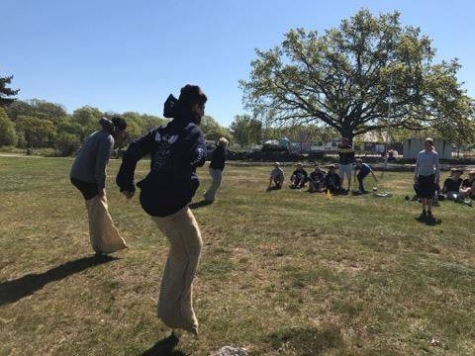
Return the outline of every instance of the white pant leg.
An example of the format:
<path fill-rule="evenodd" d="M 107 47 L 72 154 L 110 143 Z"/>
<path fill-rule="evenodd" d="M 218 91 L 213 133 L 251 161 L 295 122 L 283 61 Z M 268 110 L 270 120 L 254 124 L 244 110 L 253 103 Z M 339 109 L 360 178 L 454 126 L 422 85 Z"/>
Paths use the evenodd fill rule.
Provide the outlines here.
<path fill-rule="evenodd" d="M 218 169 L 209 168 L 210 175 L 212 180 L 211 185 L 208 189 L 204 194 L 204 200 L 208 201 L 210 202 L 215 200 L 216 194 L 221 184 L 222 180 L 222 171 Z"/>

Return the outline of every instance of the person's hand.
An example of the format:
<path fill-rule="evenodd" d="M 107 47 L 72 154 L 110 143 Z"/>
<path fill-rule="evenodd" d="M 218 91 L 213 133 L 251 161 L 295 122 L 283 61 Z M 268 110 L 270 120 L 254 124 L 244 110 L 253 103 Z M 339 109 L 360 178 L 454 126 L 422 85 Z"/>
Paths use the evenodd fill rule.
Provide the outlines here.
<path fill-rule="evenodd" d="M 135 192 L 126 191 L 122 191 L 122 195 L 123 193 L 126 198 L 127 199 L 129 200 L 130 199 L 134 196 Z"/>
<path fill-rule="evenodd" d="M 106 192 L 104 188 L 102 189 L 100 189 L 98 195 L 101 200 L 105 201 L 106 199 Z"/>

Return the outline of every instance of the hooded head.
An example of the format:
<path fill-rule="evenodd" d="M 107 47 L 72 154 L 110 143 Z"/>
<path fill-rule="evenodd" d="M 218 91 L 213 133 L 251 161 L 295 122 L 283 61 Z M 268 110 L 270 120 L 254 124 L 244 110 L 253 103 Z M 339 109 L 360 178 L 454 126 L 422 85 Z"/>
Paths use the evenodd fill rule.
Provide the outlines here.
<path fill-rule="evenodd" d="M 207 100 L 206 96 L 199 86 L 189 84 L 181 88 L 179 99 L 176 99 L 172 94 L 168 97 L 164 105 L 164 116 L 168 118 L 173 118 L 192 121 L 196 124 L 199 125 L 204 114 L 205 104 Z"/>
<path fill-rule="evenodd" d="M 127 128 L 127 124 L 126 122 L 122 117 L 118 116 L 115 116 L 110 119 L 106 118 L 105 117 L 101 118 L 99 122 L 102 127 L 102 129 L 106 131 L 115 137 L 121 137 L 125 133 Z"/>

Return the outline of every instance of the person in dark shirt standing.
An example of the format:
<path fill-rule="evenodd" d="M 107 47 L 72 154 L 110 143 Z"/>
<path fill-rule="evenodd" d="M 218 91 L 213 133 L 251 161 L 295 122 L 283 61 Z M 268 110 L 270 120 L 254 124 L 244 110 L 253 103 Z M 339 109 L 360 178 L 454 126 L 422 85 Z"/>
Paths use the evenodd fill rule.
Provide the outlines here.
<path fill-rule="evenodd" d="M 102 118 L 99 122 L 102 127 L 102 129 L 91 134 L 86 140 L 79 151 L 75 159 L 70 172 L 70 177 L 71 183 L 83 194 L 88 215 L 90 241 L 93 249 L 98 256 L 114 252 L 127 247 L 125 242 L 120 235 L 109 213 L 106 195 L 106 173 L 107 167 L 112 150 L 114 146 L 114 138 L 120 138 L 125 135 L 126 131 L 127 125 L 124 119 L 118 116 L 111 119 Z"/>
<path fill-rule="evenodd" d="M 192 199 L 199 185 L 196 168 L 204 165 L 206 157 L 206 145 L 199 125 L 203 116 L 207 97 L 197 85 L 187 85 L 182 88 L 178 101 L 173 95 L 169 96 L 164 106 L 164 116 L 173 120 L 164 127 L 158 127 L 131 144 L 125 154 L 116 181 L 122 192 L 129 200 L 135 193 L 134 174 L 137 162 L 147 154 L 151 155 L 150 171 L 144 180 L 140 181 L 137 185 L 141 189 L 140 200 L 142 207 L 152 218 L 160 230 L 169 239 L 170 248 L 161 284 L 160 296 L 158 304 L 158 316 L 171 329 L 182 329 L 198 335 L 198 322 L 193 309 L 192 296 L 192 285 L 199 261 L 202 247 L 202 241 L 199 227 L 188 205 Z"/>
<path fill-rule="evenodd" d="M 215 199 L 217 191 L 221 185 L 222 177 L 222 173 L 224 169 L 225 165 L 226 157 L 226 148 L 228 144 L 228 140 L 222 136 L 218 141 L 217 148 L 213 151 L 211 160 L 209 168 L 209 172 L 212 180 L 211 185 L 208 189 L 203 196 L 205 203 L 212 203 Z"/>
<path fill-rule="evenodd" d="M 338 146 L 339 162 L 339 170 L 342 186 L 346 175 L 348 185 L 347 189 L 349 193 L 350 190 L 352 177 L 353 164 L 355 160 L 355 153 L 353 147 L 349 143 L 348 138 L 344 137 L 342 139 L 341 145 Z"/>

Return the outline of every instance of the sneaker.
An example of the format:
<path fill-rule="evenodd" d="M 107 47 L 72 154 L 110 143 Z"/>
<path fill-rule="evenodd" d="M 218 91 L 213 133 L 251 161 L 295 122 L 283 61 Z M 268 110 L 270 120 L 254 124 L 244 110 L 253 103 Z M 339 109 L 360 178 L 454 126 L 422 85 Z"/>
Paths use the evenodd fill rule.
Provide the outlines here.
<path fill-rule="evenodd" d="M 420 220 L 425 220 L 427 217 L 427 215 L 425 211 L 422 211 L 422 212 L 418 218 Z"/>

